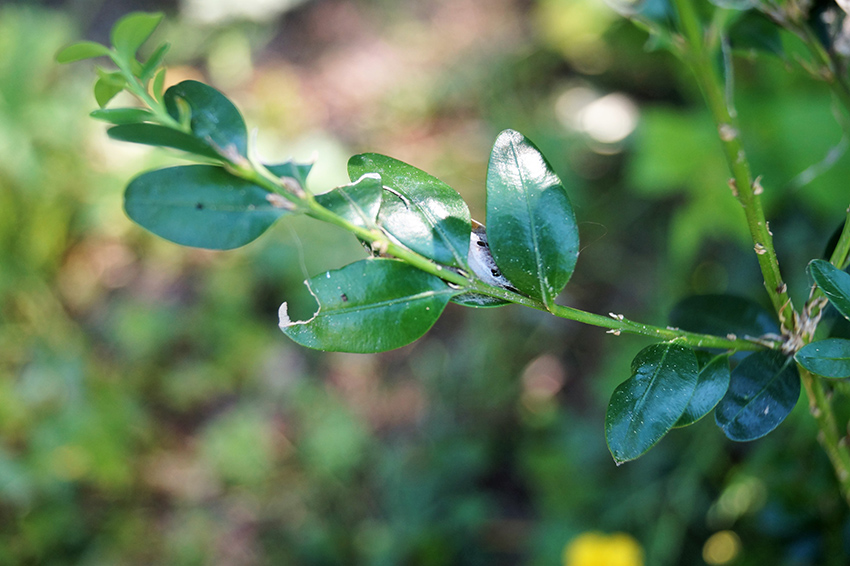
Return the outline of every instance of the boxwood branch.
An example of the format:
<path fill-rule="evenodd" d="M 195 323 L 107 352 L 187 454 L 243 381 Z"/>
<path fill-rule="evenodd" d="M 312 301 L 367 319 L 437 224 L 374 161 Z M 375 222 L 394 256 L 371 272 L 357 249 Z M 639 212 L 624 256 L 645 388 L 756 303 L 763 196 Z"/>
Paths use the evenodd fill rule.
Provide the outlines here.
<path fill-rule="evenodd" d="M 507 301 L 554 314 L 559 317 L 606 329 L 616 335 L 623 333 L 643 335 L 662 340 L 678 339 L 692 347 L 716 348 L 731 350 L 760 350 L 780 347 L 779 343 L 754 337 L 718 336 L 689 332 L 674 328 L 659 327 L 636 322 L 619 315 L 604 316 L 561 305 L 546 305 L 542 302 L 509 290 L 489 285 L 433 261 L 388 238 L 382 231 L 358 226 L 320 205 L 308 192 L 296 199 L 287 190 L 282 181 L 261 173 L 251 166 L 230 168 L 231 172 L 270 191 L 298 201 L 298 205 L 311 217 L 337 226 L 393 256 L 419 269 L 460 287 L 466 292 L 482 294 L 503 299 Z"/>
<path fill-rule="evenodd" d="M 789 331 L 794 327 L 794 310 L 780 271 L 771 233 L 768 228 L 761 199 L 762 188 L 758 179 L 754 178 L 741 140 L 739 127 L 736 117 L 730 112 L 724 91 L 724 85 L 717 73 L 711 52 L 707 49 L 702 27 L 694 7 L 692 0 L 675 0 L 675 5 L 686 40 L 681 56 L 690 67 L 716 124 L 724 155 L 732 175 L 731 185 L 735 196 L 742 205 L 767 292 L 783 326 Z"/>

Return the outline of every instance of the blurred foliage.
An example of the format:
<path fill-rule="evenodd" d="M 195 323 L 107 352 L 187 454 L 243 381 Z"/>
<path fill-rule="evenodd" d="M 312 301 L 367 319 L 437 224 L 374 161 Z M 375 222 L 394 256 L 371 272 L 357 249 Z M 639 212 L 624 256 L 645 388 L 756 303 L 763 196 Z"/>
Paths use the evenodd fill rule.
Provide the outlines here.
<path fill-rule="evenodd" d="M 300 218 L 233 253 L 181 249 L 134 228 L 121 212 L 120 191 L 133 173 L 177 158 L 111 142 L 86 113 L 95 108 L 86 66 L 58 68 L 51 59 L 58 47 L 85 34 L 99 40 L 117 16 L 116 3 L 70 2 L 63 9 L 16 2 L 0 7 L 0 564 L 222 564 L 416 564 L 558 564 L 569 541 L 590 531 L 629 533 L 642 546 L 646 564 L 845 564 L 850 553 L 850 521 L 803 405 L 768 440 L 735 445 L 708 421 L 673 433 L 643 459 L 616 468 L 605 448 L 602 423 L 607 396 L 628 375 L 630 358 L 647 343 L 512 308 L 478 311 L 451 306 L 432 333 L 410 347 L 380 355 L 321 354 L 294 346 L 275 329 L 278 304 L 304 291 L 303 279 L 365 252 L 342 234 Z M 365 149 L 395 156 L 436 175 L 458 189 L 481 220 L 486 159 L 491 141 L 503 127 L 519 128 L 538 144 L 560 175 L 582 181 L 574 200 L 585 247 L 564 303 L 661 323 L 672 303 L 688 292 L 730 292 L 757 297 L 760 277 L 726 184 L 713 130 L 689 81 L 665 54 L 644 51 L 645 36 L 594 0 L 382 1 L 277 2 L 268 16 L 199 21 L 196 1 L 173 7 L 162 36 L 174 44 L 168 81 L 204 76 L 239 102 L 268 159 L 320 157 L 311 181 L 317 191 L 345 182 L 345 157 Z M 826 91 L 774 59 L 739 60 L 737 105 L 756 171 L 763 174 L 772 226 L 791 289 L 804 289 L 804 268 L 845 215 L 848 157 L 823 161 L 842 141 Z M 635 133 L 618 139 L 593 119 L 592 104 L 613 93 L 624 95 L 605 107 L 637 120 Z M 216 2 L 224 14 L 238 2 Z"/>

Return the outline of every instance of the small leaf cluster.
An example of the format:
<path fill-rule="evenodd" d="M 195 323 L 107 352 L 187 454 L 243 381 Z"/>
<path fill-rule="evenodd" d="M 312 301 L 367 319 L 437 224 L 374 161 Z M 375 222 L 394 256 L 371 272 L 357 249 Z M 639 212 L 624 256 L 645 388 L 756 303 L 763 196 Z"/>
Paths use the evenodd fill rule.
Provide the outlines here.
<path fill-rule="evenodd" d="M 201 163 L 143 173 L 129 183 L 123 199 L 128 217 L 157 235 L 182 245 L 221 250 L 236 248 L 255 240 L 285 214 L 304 214 L 346 228 L 369 247 L 373 256 L 306 282 L 319 305 L 310 321 L 289 321 L 286 303 L 281 308 L 281 329 L 295 341 L 311 348 L 356 352 L 378 352 L 409 344 L 432 326 L 450 300 L 470 306 L 490 306 L 525 301 L 549 309 L 570 278 L 579 253 L 578 230 L 566 188 L 534 144 L 515 130 L 503 131 L 493 146 L 487 182 L 487 215 L 491 231 L 471 219 L 467 205 L 454 189 L 432 176 L 406 163 L 378 154 L 356 155 L 348 162 L 351 183 L 316 196 L 306 189 L 311 163 L 262 164 L 250 152 L 245 121 L 236 107 L 222 93 L 198 81 L 184 81 L 163 91 L 164 69 L 157 69 L 168 46 L 163 45 L 144 63 L 135 58 L 140 45 L 151 35 L 162 16 L 154 14 L 132 14 L 117 22 L 112 34 L 112 48 L 87 41 L 71 45 L 56 55 L 61 63 L 107 55 L 119 70 L 101 71 L 95 96 L 102 107 L 123 89 L 136 96 L 145 108 L 103 108 L 92 115 L 113 124 L 107 132 L 112 139 L 180 150 Z M 113 87 L 104 95 L 104 75 Z"/>
<path fill-rule="evenodd" d="M 670 327 L 660 328 L 628 321 L 621 315 L 603 317 L 556 304 L 556 300 L 573 275 L 580 248 L 576 219 L 567 188 L 537 147 L 521 133 L 508 129 L 499 134 L 491 151 L 486 180 L 486 227 L 472 219 L 467 205 L 453 188 L 420 169 L 384 155 L 368 153 L 353 156 L 347 164 L 350 183 L 321 194 L 312 193 L 306 184 L 312 165 L 293 162 L 266 165 L 254 157 L 243 116 L 226 96 L 202 82 L 184 81 L 164 90 L 165 70 L 161 66 L 167 43 L 142 62 L 136 54 L 162 18 L 156 14 L 132 14 L 119 21 L 112 33 L 112 47 L 84 41 L 63 49 L 56 58 L 61 62 L 108 56 L 118 70 L 100 70 L 94 94 L 101 108 L 91 115 L 112 124 L 107 133 L 113 139 L 180 150 L 199 163 L 143 173 L 129 182 L 123 202 L 129 218 L 155 234 L 182 245 L 221 250 L 237 248 L 255 240 L 285 215 L 303 214 L 348 230 L 370 250 L 370 257 L 318 275 L 305 282 L 318 305 L 311 319 L 292 321 L 286 302 L 279 309 L 280 329 L 296 343 L 315 349 L 363 353 L 379 352 L 401 347 L 421 337 L 438 319 L 449 302 L 475 307 L 490 307 L 516 303 L 608 329 L 611 333 L 634 332 L 665 340 L 641 350 L 632 362 L 631 376 L 613 391 L 604 424 L 609 448 L 617 463 L 640 457 L 672 429 L 692 424 L 713 410 L 717 424 L 732 440 L 747 441 L 767 435 L 784 420 L 798 401 L 802 382 L 794 360 L 810 372 L 830 378 L 850 378 L 850 340 L 828 339 L 807 344 L 812 335 L 781 336 L 783 330 L 761 306 L 749 300 L 727 296 L 687 298 L 674 309 Z M 808 312 L 811 335 L 817 325 L 817 311 L 829 301 L 845 317 L 850 316 L 850 276 L 824 261 L 813 261 L 809 271 L 824 299 Z M 122 89 L 137 97 L 141 107 L 104 108 Z M 754 351 L 732 368 L 733 353 L 739 350 Z M 664 19 L 666 12 L 652 15 Z"/>

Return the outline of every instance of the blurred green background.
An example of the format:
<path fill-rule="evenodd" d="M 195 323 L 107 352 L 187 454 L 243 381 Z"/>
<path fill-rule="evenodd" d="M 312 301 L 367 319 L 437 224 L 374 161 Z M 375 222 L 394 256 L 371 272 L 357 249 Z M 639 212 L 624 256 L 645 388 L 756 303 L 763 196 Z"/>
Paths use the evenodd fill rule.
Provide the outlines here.
<path fill-rule="evenodd" d="M 646 343 L 515 307 L 475 310 L 451 305 L 432 331 L 410 347 L 377 356 L 305 351 L 276 329 L 278 304 L 303 292 L 306 277 L 364 256 L 357 243 L 343 233 L 308 220 L 287 220 L 242 250 L 220 253 L 181 248 L 144 232 L 124 217 L 120 194 L 131 177 L 140 171 L 180 161 L 176 155 L 112 142 L 87 114 L 95 108 L 91 65 L 57 66 L 52 55 L 64 44 L 83 37 L 104 42 L 115 19 L 132 10 L 164 10 L 168 17 L 154 39 L 171 42 L 169 82 L 198 77 L 226 92 L 242 109 L 267 159 L 319 157 L 310 181 L 319 193 L 345 181 L 346 157 L 365 150 L 386 153 L 422 168 L 456 187 L 482 222 L 488 148 L 500 130 L 511 126 L 535 141 L 570 186 L 585 247 L 562 303 L 662 325 L 672 303 L 691 293 L 726 292 L 764 299 L 740 209 L 730 196 L 714 130 L 689 77 L 669 55 L 644 49 L 646 37 L 598 0 L 225 0 L 0 2 L 0 565 L 562 565 L 564 547 L 584 532 L 627 533 L 642 547 L 646 564 L 843 565 L 850 560 L 850 519 L 802 401 L 787 422 L 767 438 L 747 445 L 728 442 L 709 417 L 689 429 L 674 431 L 645 457 L 617 468 L 607 452 L 603 431 L 604 408 L 614 387 L 629 375 L 629 361 Z M 778 59 L 738 59 L 737 104 L 755 171 L 762 175 L 781 262 L 796 300 L 807 292 L 804 269 L 845 216 L 850 158 L 822 161 L 845 146 L 827 91 Z"/>

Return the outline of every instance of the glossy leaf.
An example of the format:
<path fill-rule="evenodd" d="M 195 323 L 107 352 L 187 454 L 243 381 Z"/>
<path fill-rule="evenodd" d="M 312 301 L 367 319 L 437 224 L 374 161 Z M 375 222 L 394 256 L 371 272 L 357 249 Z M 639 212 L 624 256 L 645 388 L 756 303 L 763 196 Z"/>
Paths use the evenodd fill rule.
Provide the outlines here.
<path fill-rule="evenodd" d="M 810 275 L 814 281 L 831 303 L 841 315 L 850 320 L 850 274 L 838 269 L 827 261 L 818 259 L 810 262 L 808 266 L 808 270 Z"/>
<path fill-rule="evenodd" d="M 374 353 L 393 349 L 409 344 L 423 335 L 437 320 L 454 292 L 440 279 L 397 260 L 380 258 L 369 258 L 310 279 L 308 285 L 320 308 L 310 320 L 293 322 L 289 319 L 287 303 L 282 304 L 280 310 L 280 327 L 284 333 L 299 344 L 316 349 L 362 353 Z"/>
<path fill-rule="evenodd" d="M 315 196 L 316 201 L 324 207 L 354 224 L 366 228 L 371 228 L 375 226 L 380 207 L 383 190 L 382 181 L 378 174 L 367 174 L 351 184 L 335 188 L 332 191 Z"/>
<path fill-rule="evenodd" d="M 831 378 L 850 378 L 850 340 L 833 338 L 813 342 L 803 347 L 796 353 L 795 358 L 806 370 L 821 376 Z"/>
<path fill-rule="evenodd" d="M 168 168 L 142 174 L 131 182 L 125 191 L 125 210 L 130 218 L 155 234 L 182 245 L 211 249 L 231 249 L 247 244 L 261 235 L 286 211 L 272 206 L 266 197 L 269 193 L 261 188 L 231 175 L 221 167 L 202 165 L 193 165 Z"/>
<path fill-rule="evenodd" d="M 192 80 L 185 80 L 171 87 L 165 92 L 164 101 L 169 114 L 176 120 L 182 119 L 178 99 L 184 101 L 191 109 L 190 126 L 194 135 L 208 144 L 225 152 L 232 148 L 240 155 L 247 156 L 247 130 L 243 118 L 231 101 L 217 90 L 203 83 Z"/>
<path fill-rule="evenodd" d="M 302 188 L 306 187 L 306 181 L 309 174 L 313 167 L 313 163 L 298 163 L 291 160 L 280 164 L 265 166 L 268 170 L 279 177 L 288 177 L 296 180 Z"/>
<path fill-rule="evenodd" d="M 678 421 L 689 404 L 698 382 L 698 362 L 692 349 L 673 343 L 665 343 L 650 346 L 641 351 L 632 361 L 632 376 L 615 389 L 608 406 L 605 425 L 607 442 L 612 455 L 618 463 L 634 459 L 642 455 L 661 439 Z"/>
<path fill-rule="evenodd" d="M 487 221 L 490 250 L 503 275 L 521 292 L 542 300 L 550 306 L 569 280 L 575 266 L 579 251 L 579 234 L 573 210 L 564 186 L 538 149 L 523 134 L 507 129 L 498 136 L 491 153 L 487 178 Z"/>
<path fill-rule="evenodd" d="M 162 147 L 166 147 L 180 150 L 217 160 L 222 158 L 216 151 L 194 136 L 168 127 L 147 123 L 116 125 L 107 131 L 108 136 L 116 140 Z"/>
<path fill-rule="evenodd" d="M 732 372 L 728 391 L 715 409 L 715 418 L 718 425 L 730 439 L 737 441 L 750 441 L 760 438 L 775 429 L 787 416 L 796 404 L 800 393 L 800 381 L 796 366 L 790 358 L 777 351 L 758 351 L 745 358 Z"/>
<path fill-rule="evenodd" d="M 124 56 L 128 61 L 135 58 L 135 54 L 139 48 L 150 36 L 159 24 L 163 17 L 162 13 L 151 13 L 135 12 L 123 17 L 113 26 L 111 33 L 111 41 L 117 52 Z"/>
<path fill-rule="evenodd" d="M 695 423 L 711 411 L 724 396 L 728 388 L 730 380 L 729 355 L 715 355 L 700 350 L 696 354 L 700 367 L 696 387 L 687 407 L 675 425 L 677 427 L 683 427 Z"/>
<path fill-rule="evenodd" d="M 89 113 L 92 118 L 118 125 L 125 124 L 131 124 L 144 122 L 153 119 L 154 115 L 150 111 L 140 108 L 112 108 L 108 109 L 99 109 Z"/>
<path fill-rule="evenodd" d="M 471 228 L 471 221 L 467 205 L 456 191 L 438 179 L 408 164 L 380 154 L 370 153 L 353 156 L 348 162 L 349 177 L 354 180 L 367 173 L 378 173 L 387 189 L 383 195 L 379 223 L 388 233 L 410 249 L 441 264 L 465 268 Z"/>
<path fill-rule="evenodd" d="M 779 334 L 779 328 L 771 314 L 757 303 L 745 298 L 728 295 L 699 295 L 686 298 L 678 303 L 671 311 L 669 319 L 672 326 L 688 331 L 723 336 L 731 334 L 741 337 L 748 336 L 755 337 L 767 334 Z"/>
<path fill-rule="evenodd" d="M 110 56 L 110 51 L 108 47 L 99 43 L 88 41 L 81 41 L 70 45 L 60 50 L 56 55 L 56 61 L 59 63 L 68 63 L 103 56 Z"/>

